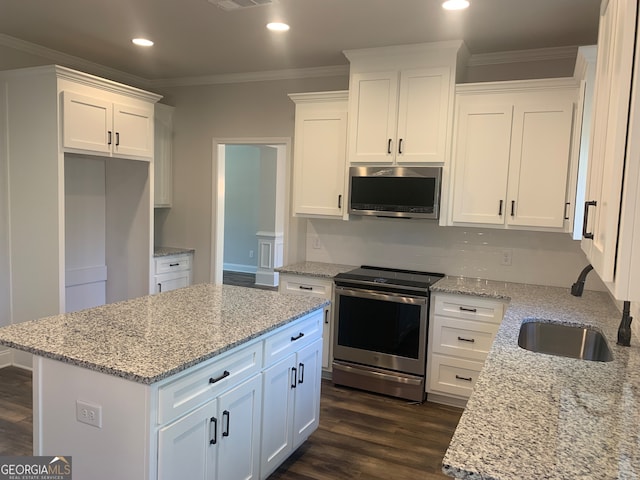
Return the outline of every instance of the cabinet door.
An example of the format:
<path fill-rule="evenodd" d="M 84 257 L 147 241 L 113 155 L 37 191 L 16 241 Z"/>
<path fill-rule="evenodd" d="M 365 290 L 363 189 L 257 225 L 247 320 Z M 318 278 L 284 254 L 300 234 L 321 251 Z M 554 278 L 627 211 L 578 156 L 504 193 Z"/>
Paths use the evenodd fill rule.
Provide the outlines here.
<path fill-rule="evenodd" d="M 155 107 L 154 120 L 155 129 L 154 134 L 154 207 L 172 207 L 172 158 L 173 136 L 173 107 L 157 103 Z"/>
<path fill-rule="evenodd" d="M 115 156 L 122 156 L 151 159 L 153 155 L 154 127 L 154 119 L 153 108 L 144 109 L 120 104 L 115 104 L 113 108 L 114 116 L 113 120 L 114 130 L 113 151 Z"/>
<path fill-rule="evenodd" d="M 385 72 L 353 74 L 351 78 L 350 88 L 349 123 L 349 162 L 354 163 L 393 163 L 396 149 L 395 143 L 397 110 L 398 71 L 387 71 Z"/>
<path fill-rule="evenodd" d="M 297 448 L 319 426 L 322 350 L 322 340 L 319 339 L 298 352 L 297 357 L 297 384 L 295 390 L 295 406 L 293 422 L 294 429 L 293 438 L 293 449 Z"/>
<path fill-rule="evenodd" d="M 190 285 L 190 271 L 181 271 L 179 272 L 155 275 L 156 293 L 161 293 L 185 287 Z"/>
<path fill-rule="evenodd" d="M 346 111 L 324 112 L 296 117 L 295 142 L 294 177 L 294 213 L 303 214 L 329 216 L 342 216 L 344 206 L 346 202 L 344 195 L 344 186 L 346 145 L 347 115 Z"/>
<path fill-rule="evenodd" d="M 422 68 L 401 71 L 400 78 L 397 138 L 395 149 L 397 163 L 428 162 L 445 162 L 446 141 L 449 122 L 450 68 Z"/>
<path fill-rule="evenodd" d="M 604 282 L 613 282 L 615 269 L 622 183 L 627 137 L 627 128 L 635 38 L 635 25 L 637 13 L 637 2 L 610 0 L 607 4 L 600 21 L 594 97 L 594 111 L 588 175 L 587 201 L 597 202 L 588 209 L 588 223 L 585 230 L 593 236 L 582 239 L 581 246 L 597 273 Z"/>
<path fill-rule="evenodd" d="M 214 400 L 160 429 L 158 435 L 158 480 L 174 480 L 182 478 L 193 480 L 213 480 L 215 473 L 216 451 L 218 438 L 217 433 L 216 401 Z"/>
<path fill-rule="evenodd" d="M 259 479 L 261 410 L 262 400 L 261 375 L 255 376 L 217 398 L 218 400 L 219 426 L 218 433 L 219 437 L 218 450 L 217 473 L 216 478 L 227 480 L 240 480 Z"/>
<path fill-rule="evenodd" d="M 62 115 L 63 119 L 63 148 L 81 150 L 104 154 L 109 154 L 111 150 L 111 143 L 114 139 L 112 128 L 112 103 L 95 98 L 77 94 L 73 92 L 62 91 L 63 105 Z"/>
<path fill-rule="evenodd" d="M 294 404 L 297 381 L 296 354 L 292 354 L 263 372 L 263 406 L 262 429 L 261 458 L 261 477 L 264 478 L 274 471 L 289 455 L 293 449 L 293 420 Z"/>
<path fill-rule="evenodd" d="M 563 228 L 569 164 L 573 111 L 573 105 L 570 101 L 545 105 L 539 103 L 527 105 L 517 104 L 514 108 L 507 200 L 507 224 L 521 226 L 546 227 Z"/>
<path fill-rule="evenodd" d="M 508 176 L 512 117 L 512 106 L 508 104 L 493 103 L 488 101 L 482 105 L 471 105 L 460 103 L 456 125 L 454 189 L 453 210 L 452 218 L 454 222 L 474 223 L 500 225 L 504 224 L 506 189 Z"/>

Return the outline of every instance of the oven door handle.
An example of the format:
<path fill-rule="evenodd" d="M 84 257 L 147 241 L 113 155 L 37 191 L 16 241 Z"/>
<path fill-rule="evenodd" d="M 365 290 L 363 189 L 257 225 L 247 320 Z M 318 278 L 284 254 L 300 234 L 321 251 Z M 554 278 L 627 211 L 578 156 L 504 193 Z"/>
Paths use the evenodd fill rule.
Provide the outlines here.
<path fill-rule="evenodd" d="M 427 297 L 413 296 L 408 294 L 391 292 L 387 293 L 361 289 L 356 289 L 339 286 L 336 286 L 335 290 L 336 294 L 341 295 L 377 300 L 388 301 L 400 303 L 422 304 L 427 305 Z"/>

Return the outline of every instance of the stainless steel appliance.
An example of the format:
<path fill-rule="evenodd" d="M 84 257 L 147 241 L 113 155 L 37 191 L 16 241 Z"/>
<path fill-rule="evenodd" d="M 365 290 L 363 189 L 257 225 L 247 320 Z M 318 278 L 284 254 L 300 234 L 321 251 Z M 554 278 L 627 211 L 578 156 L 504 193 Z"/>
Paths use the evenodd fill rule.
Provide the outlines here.
<path fill-rule="evenodd" d="M 429 302 L 429 287 L 445 275 L 441 274 L 366 266 L 335 276 L 335 303 L 336 321 L 333 350 L 334 355 L 332 379 L 334 383 L 422 402 L 425 397 L 426 360 Z"/>
<path fill-rule="evenodd" d="M 442 167 L 405 167 L 390 166 L 350 167 L 349 172 L 349 215 L 373 215 L 383 217 L 391 217 L 433 219 L 438 219 L 441 185 Z"/>

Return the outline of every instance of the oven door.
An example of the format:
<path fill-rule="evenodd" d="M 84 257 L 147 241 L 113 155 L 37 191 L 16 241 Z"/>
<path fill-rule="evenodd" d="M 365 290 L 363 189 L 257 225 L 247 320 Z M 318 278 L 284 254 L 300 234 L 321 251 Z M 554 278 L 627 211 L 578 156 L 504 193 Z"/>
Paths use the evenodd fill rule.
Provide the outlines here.
<path fill-rule="evenodd" d="M 428 297 L 424 297 L 380 292 L 340 286 L 336 286 L 335 292 L 336 296 L 337 327 L 334 336 L 334 359 L 419 375 L 425 375 L 427 331 Z"/>

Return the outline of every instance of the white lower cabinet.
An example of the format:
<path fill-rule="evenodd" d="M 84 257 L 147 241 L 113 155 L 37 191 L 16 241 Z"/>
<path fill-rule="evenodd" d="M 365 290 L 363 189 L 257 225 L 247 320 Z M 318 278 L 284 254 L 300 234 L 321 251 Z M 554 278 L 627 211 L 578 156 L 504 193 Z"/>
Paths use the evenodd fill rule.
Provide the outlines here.
<path fill-rule="evenodd" d="M 323 298 L 333 302 L 333 282 L 331 279 L 293 274 L 280 274 L 279 292 L 291 294 L 313 296 Z M 332 360 L 332 347 L 333 315 L 332 304 L 325 307 L 324 314 L 323 334 L 322 367 L 325 371 L 331 371 Z"/>
<path fill-rule="evenodd" d="M 476 381 L 503 317 L 504 303 L 500 301 L 466 295 L 458 295 L 433 293 L 431 299 L 427 368 L 428 372 L 427 385 L 427 392 L 436 398 L 441 397 L 464 401 L 469 397 Z"/>
<path fill-rule="evenodd" d="M 191 285 L 192 281 L 192 253 L 179 254 L 162 256 L 155 258 L 155 269 L 154 273 L 155 293 L 166 292 Z"/>
<path fill-rule="evenodd" d="M 157 404 L 157 479 L 162 480 L 188 479 L 193 480 L 248 480 L 268 477 L 319 425 L 322 341 L 321 334 L 322 310 L 318 310 L 252 344 L 236 349 L 216 360 L 159 386 Z"/>
<path fill-rule="evenodd" d="M 321 339 L 317 339 L 313 343 L 266 369 L 263 375 L 264 395 L 263 410 L 261 466 L 261 478 L 265 478 L 275 470 L 319 425 L 319 410 L 321 371 Z"/>

